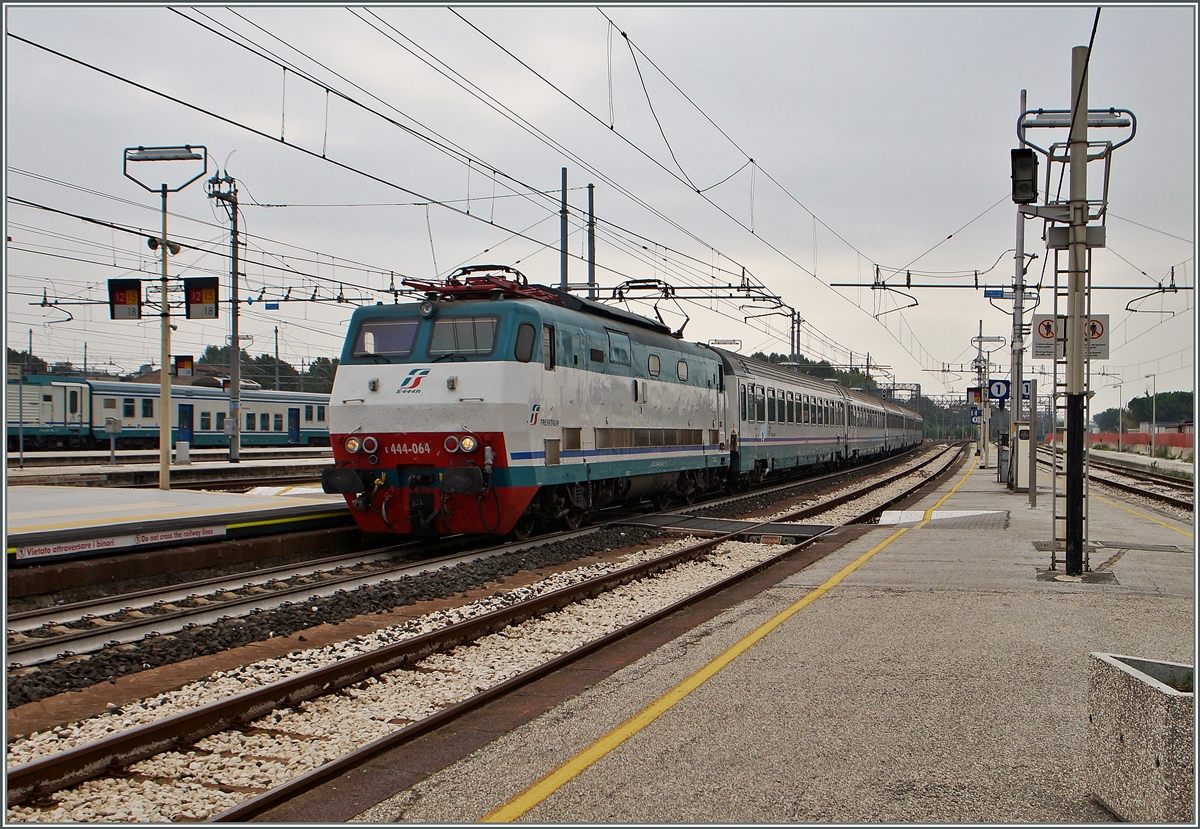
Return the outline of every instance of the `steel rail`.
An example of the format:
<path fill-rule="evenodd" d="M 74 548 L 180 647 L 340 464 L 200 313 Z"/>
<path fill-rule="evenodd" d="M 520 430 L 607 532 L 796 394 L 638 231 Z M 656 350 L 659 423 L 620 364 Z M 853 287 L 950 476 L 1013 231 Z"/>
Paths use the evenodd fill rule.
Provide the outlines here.
<path fill-rule="evenodd" d="M 594 597 L 622 584 L 652 575 L 699 556 L 738 535 L 731 532 L 667 555 L 450 626 L 424 634 L 290 678 L 80 746 L 70 750 L 9 769 L 6 775 L 9 807 L 98 776 L 106 772 L 194 742 L 212 734 L 252 722 L 278 708 L 290 707 L 383 673 L 405 667 L 433 653 L 464 644 L 515 624 L 562 608 L 586 598 Z M 305 785 L 342 767 L 339 759 L 218 815 L 217 820 L 237 820 L 296 790 L 295 781 L 303 779 Z M 765 568 L 837 528 L 831 528 L 820 535 L 785 550 L 770 559 L 633 624 L 640 627 Z M 376 751 L 434 727 L 416 723 L 371 744 Z M 515 677 L 487 692 L 489 699 L 520 684 Z M 893 500 L 898 500 L 935 481 L 941 476 L 930 476 Z M 575 658 L 602 645 L 594 642 L 573 653 Z M 541 666 L 520 676 L 540 675 L 555 668 Z M 452 716 L 438 714 L 437 725 Z M 613 641 L 614 633 L 599 642 Z M 468 708 L 456 706 L 457 714 Z"/>

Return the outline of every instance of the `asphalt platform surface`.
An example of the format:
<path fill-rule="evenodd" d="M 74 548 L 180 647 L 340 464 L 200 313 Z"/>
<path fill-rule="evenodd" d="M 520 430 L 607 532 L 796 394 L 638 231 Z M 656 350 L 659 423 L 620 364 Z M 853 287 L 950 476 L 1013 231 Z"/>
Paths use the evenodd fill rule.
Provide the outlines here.
<path fill-rule="evenodd" d="M 567 766 L 578 772 L 507 820 L 536 823 L 653 823 L 964 822 L 1077 823 L 1110 822 L 1115 818 L 1090 799 L 1084 780 L 1088 652 L 1099 651 L 1194 664 L 1194 538 L 1191 524 L 1114 496 L 1093 497 L 1090 507 L 1090 578 L 1064 582 L 1044 573 L 1052 557 L 1034 543 L 1051 538 L 1051 501 L 1045 478 L 1034 510 L 1025 494 L 1010 493 L 975 458 L 911 509 L 929 510 L 957 485 L 957 491 L 937 507 L 945 517 L 914 525 L 881 526 L 605 679 L 455 763 L 359 814 L 356 821 L 444 823 L 476 822 L 560 767 L 874 548 L 891 541 L 655 719 L 591 764 Z"/>

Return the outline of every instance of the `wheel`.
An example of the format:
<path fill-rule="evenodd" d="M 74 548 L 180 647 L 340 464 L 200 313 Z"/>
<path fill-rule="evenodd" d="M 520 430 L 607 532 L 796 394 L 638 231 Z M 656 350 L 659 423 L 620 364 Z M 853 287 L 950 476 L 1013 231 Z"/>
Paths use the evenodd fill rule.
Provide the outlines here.
<path fill-rule="evenodd" d="M 516 541 L 526 541 L 533 532 L 535 521 L 534 515 L 529 512 L 525 512 L 512 528 L 511 534 Z"/>
<path fill-rule="evenodd" d="M 661 492 L 654 495 L 651 500 L 654 507 L 657 511 L 664 512 L 668 510 L 672 499 L 670 492 Z"/>
<path fill-rule="evenodd" d="M 570 507 L 564 515 L 564 521 L 568 529 L 573 531 L 578 529 L 585 523 L 586 514 L 583 509 L 576 507 Z"/>

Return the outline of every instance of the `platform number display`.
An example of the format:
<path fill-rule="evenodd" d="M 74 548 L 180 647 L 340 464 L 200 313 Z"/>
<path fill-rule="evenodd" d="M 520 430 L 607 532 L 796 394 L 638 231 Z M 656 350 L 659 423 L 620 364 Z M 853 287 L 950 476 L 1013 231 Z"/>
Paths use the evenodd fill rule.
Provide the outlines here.
<path fill-rule="evenodd" d="M 141 319 L 141 279 L 108 279 L 108 285 L 110 312 L 110 319 L 119 320 L 136 320 Z"/>
<path fill-rule="evenodd" d="M 1010 381 L 1006 380 L 989 380 L 988 395 L 990 399 L 1004 400 L 1008 399 L 1010 392 Z"/>
<path fill-rule="evenodd" d="M 219 279 L 215 277 L 204 277 L 202 278 L 184 278 L 184 284 L 186 299 L 186 318 L 191 319 L 216 319 L 218 315 L 218 293 Z"/>

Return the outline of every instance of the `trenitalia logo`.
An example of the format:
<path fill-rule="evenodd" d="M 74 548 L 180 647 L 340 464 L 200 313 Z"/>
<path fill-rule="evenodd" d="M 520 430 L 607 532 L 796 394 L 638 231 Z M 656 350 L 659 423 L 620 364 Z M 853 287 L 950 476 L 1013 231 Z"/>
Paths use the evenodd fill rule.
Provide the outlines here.
<path fill-rule="evenodd" d="M 540 404 L 532 404 L 530 417 L 528 421 L 529 425 L 537 425 L 540 414 Z"/>
<path fill-rule="evenodd" d="M 419 387 L 423 378 L 430 374 L 430 369 L 411 369 L 402 382 L 396 393 L 420 393 Z"/>

